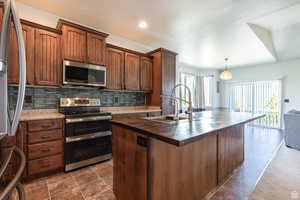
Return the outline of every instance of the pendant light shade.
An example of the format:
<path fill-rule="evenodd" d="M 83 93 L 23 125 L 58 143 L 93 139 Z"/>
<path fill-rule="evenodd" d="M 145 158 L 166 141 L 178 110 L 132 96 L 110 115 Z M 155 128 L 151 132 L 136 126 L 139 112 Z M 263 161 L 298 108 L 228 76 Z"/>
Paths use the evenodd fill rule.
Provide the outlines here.
<path fill-rule="evenodd" d="M 223 80 L 231 80 L 233 76 L 232 77 L 232 73 L 228 70 L 228 58 L 225 58 L 226 65 L 225 69 L 220 75 L 220 79 Z"/>

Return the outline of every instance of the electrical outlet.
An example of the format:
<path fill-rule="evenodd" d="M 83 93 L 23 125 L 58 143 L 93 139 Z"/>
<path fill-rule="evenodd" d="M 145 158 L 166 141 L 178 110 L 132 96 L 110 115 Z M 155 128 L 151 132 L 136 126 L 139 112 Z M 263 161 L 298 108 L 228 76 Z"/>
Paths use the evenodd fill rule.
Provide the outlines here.
<path fill-rule="evenodd" d="M 114 104 L 118 104 L 119 102 L 119 97 L 118 96 L 114 96 Z"/>
<path fill-rule="evenodd" d="M 24 98 L 25 102 L 26 103 L 32 103 L 32 96 L 25 95 L 25 100 Z"/>

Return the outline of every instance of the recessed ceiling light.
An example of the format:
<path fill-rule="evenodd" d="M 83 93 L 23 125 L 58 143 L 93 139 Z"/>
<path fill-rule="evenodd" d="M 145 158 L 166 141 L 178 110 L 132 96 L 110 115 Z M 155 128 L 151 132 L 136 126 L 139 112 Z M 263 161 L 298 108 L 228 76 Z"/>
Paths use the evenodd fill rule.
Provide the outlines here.
<path fill-rule="evenodd" d="M 145 21 L 140 21 L 139 23 L 139 27 L 142 29 L 146 29 L 148 26 L 147 22 Z"/>

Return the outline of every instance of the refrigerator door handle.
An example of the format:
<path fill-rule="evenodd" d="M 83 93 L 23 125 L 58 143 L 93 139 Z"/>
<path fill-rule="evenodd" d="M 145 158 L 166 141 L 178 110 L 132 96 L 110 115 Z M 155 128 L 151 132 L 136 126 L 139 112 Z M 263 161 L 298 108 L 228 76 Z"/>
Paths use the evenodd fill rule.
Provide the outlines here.
<path fill-rule="evenodd" d="M 17 130 L 21 115 L 24 102 L 25 93 L 26 85 L 26 62 L 25 45 L 23 36 L 23 32 L 21 24 L 20 19 L 16 10 L 15 0 L 11 0 L 11 8 L 12 16 L 14 21 L 17 38 L 19 57 L 19 85 L 18 96 L 15 113 L 14 114 L 13 120 L 9 134 L 10 135 L 15 135 L 15 134 Z"/>
<path fill-rule="evenodd" d="M 9 121 L 9 117 L 7 112 L 8 108 L 8 98 L 7 77 L 7 62 L 8 44 L 10 32 L 9 25 L 10 27 L 11 11 L 11 5 L 10 0 L 7 0 L 5 4 L 5 11 L 3 17 L 2 25 L 2 29 L 0 45 L 0 95 L 0 130 L 1 138 L 2 138 L 6 135 L 7 135 L 9 129 L 8 127 Z"/>
<path fill-rule="evenodd" d="M 0 57 L 0 61 L 6 65 L 7 58 L 8 46 L 7 40 L 9 39 L 10 19 L 13 18 L 14 23 L 16 32 L 18 48 L 19 56 L 19 85 L 17 102 L 16 107 L 13 118 L 12 124 L 10 125 L 8 104 L 7 100 L 8 96 L 7 85 L 7 70 L 4 66 L 4 74 L 1 78 L 4 78 L 4 85 L 2 86 L 4 89 L 3 93 L 4 93 L 7 99 L 3 99 L 4 103 L 4 110 L 2 110 L 4 118 L 7 123 L 6 128 L 6 133 L 10 136 L 14 136 L 17 130 L 20 119 L 24 101 L 26 85 L 26 62 L 25 47 L 22 28 L 21 24 L 20 19 L 16 10 L 15 0 L 7 0 L 7 4 L 5 12 L 4 23 L 3 27 L 4 29 L 1 39 L 0 49 L 1 51 Z M 4 114 L 6 111 L 6 115 Z"/>

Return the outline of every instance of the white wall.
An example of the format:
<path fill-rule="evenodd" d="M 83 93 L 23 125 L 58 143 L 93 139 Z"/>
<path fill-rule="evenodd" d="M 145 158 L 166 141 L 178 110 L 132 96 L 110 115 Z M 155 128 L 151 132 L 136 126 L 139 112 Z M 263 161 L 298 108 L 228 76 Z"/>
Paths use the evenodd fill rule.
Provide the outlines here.
<path fill-rule="evenodd" d="M 217 82 L 219 79 L 219 74 L 218 70 L 212 69 L 208 69 L 195 67 L 191 66 L 181 63 L 177 63 L 177 81 L 179 81 L 179 73 L 181 72 L 185 72 L 201 76 L 213 76 L 212 87 L 213 91 L 212 92 L 212 107 L 214 108 L 218 108 L 220 105 L 220 95 L 221 94 L 217 93 Z"/>
<path fill-rule="evenodd" d="M 34 8 L 26 5 L 19 2 L 17 2 L 17 7 L 20 18 L 28 20 L 36 23 L 54 28 L 56 28 L 57 23 L 59 18 L 63 18 L 41 10 L 39 10 Z M 110 34 L 108 38 L 107 37 L 107 42 L 112 44 L 126 48 L 137 51 L 144 52 L 148 52 L 152 50 L 153 50 L 153 48 L 127 39 L 119 36 Z M 90 28 L 108 33 L 104 30 L 101 30 L 91 27 Z M 71 21 L 73 20 L 66 19 L 66 20 Z"/>
<path fill-rule="evenodd" d="M 249 81 L 272 80 L 276 80 L 281 79 L 283 86 L 283 99 L 289 99 L 291 103 L 283 103 L 282 107 L 284 113 L 292 109 L 300 110 L 300 58 L 295 60 L 291 60 L 283 62 L 278 62 L 273 64 L 269 64 L 253 66 L 249 67 L 232 69 L 231 70 L 233 74 L 233 79 L 229 82 L 245 81 Z M 228 96 L 229 92 L 226 86 L 226 81 L 221 81 L 221 107 L 228 107 L 228 101 L 229 97 Z"/>

